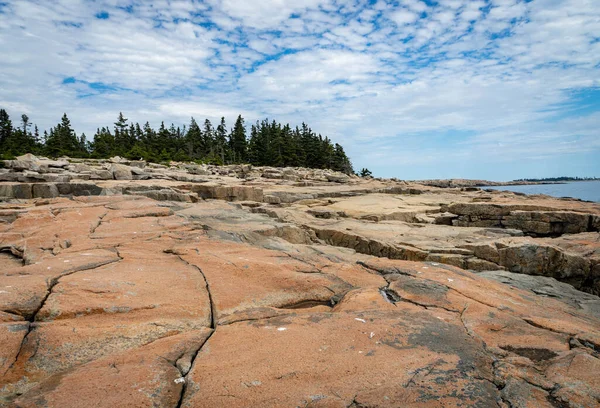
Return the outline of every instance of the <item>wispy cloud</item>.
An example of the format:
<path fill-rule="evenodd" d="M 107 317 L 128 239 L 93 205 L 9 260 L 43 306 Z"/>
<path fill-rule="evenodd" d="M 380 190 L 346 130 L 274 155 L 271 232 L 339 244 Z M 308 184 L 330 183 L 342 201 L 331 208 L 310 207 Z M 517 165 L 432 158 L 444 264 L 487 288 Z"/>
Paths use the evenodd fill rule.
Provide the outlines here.
<path fill-rule="evenodd" d="M 111 123 L 121 110 L 133 121 L 187 121 L 192 114 L 199 119 L 244 114 L 249 121 L 268 116 L 295 124 L 305 121 L 318 131 L 342 142 L 357 167 L 372 167 L 376 174 L 414 178 L 454 176 L 504 178 L 550 173 L 548 162 L 556 163 L 558 174 L 581 171 L 581 162 L 591 163 L 583 175 L 600 175 L 600 164 L 584 159 L 600 153 L 600 5 L 594 0 L 462 0 L 416 1 L 267 0 L 253 3 L 243 0 L 200 1 L 82 0 L 5 0 L 0 7 L 0 104 L 16 117 L 24 112 L 42 127 L 52 126 L 66 110 L 78 130 L 93 133 L 96 126 Z"/>

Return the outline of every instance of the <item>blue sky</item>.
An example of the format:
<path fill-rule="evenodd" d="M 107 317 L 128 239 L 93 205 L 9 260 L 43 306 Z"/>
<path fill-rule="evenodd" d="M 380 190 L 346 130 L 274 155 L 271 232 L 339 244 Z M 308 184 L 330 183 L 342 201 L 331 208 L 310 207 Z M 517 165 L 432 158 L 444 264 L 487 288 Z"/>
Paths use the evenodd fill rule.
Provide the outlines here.
<path fill-rule="evenodd" d="M 113 123 L 120 110 L 131 120 L 159 125 L 161 120 L 185 125 L 193 115 L 197 120 L 227 118 L 230 126 L 239 112 L 250 122 L 267 117 L 294 124 L 306 121 L 313 129 L 341 143 L 357 168 L 368 167 L 378 176 L 412 179 L 461 177 L 497 180 L 565 175 L 600 176 L 600 3 L 596 0 L 446 0 L 348 1 L 326 0 L 169 0 L 156 1 L 108 0 L 3 0 L 0 4 L 0 107 L 7 109 L 15 121 L 24 112 L 43 129 L 54 125 L 66 111 L 77 131 L 92 136 L 96 127 Z"/>

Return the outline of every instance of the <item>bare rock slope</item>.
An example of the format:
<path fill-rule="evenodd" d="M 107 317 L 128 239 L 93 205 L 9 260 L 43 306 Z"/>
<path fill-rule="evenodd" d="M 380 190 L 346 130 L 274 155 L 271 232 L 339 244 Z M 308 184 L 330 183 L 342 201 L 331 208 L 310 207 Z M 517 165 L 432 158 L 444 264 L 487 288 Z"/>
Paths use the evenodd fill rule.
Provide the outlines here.
<path fill-rule="evenodd" d="M 170 407 L 307 407 L 459 407 L 587 407 L 600 406 L 600 300 L 598 296 L 599 261 L 598 204 L 494 192 L 442 189 L 386 180 L 366 180 L 304 169 L 256 169 L 246 166 L 215 168 L 178 164 L 156 170 L 166 178 L 135 179 L 140 163 L 59 162 L 62 172 L 42 173 L 43 164 L 24 157 L 6 173 L 18 178 L 26 171 L 48 174 L 74 173 L 69 181 L 13 181 L 0 183 L 4 198 L 0 215 L 0 406 L 21 407 Z M 76 176 L 115 164 L 132 179 L 82 180 Z M 195 177 L 206 170 L 202 180 L 180 181 L 174 178 Z M 28 197 L 17 197 L 16 191 L 31 191 Z M 39 197 L 33 191 L 51 191 Z"/>

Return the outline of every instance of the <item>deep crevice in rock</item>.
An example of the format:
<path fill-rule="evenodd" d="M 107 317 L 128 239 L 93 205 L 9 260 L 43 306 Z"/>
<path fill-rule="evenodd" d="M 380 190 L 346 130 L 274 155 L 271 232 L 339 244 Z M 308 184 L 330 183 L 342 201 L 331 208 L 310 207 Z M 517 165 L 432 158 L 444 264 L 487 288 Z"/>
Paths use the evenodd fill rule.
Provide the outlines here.
<path fill-rule="evenodd" d="M 5 374 L 15 365 L 21 355 L 24 347 L 28 340 L 31 333 L 37 326 L 36 321 L 38 313 L 42 310 L 46 302 L 52 293 L 55 287 L 63 277 L 69 276 L 79 272 L 92 270 L 103 266 L 121 261 L 123 258 L 119 255 L 119 259 L 106 261 L 95 264 L 93 266 L 85 265 L 82 267 L 74 268 L 73 270 L 63 273 L 59 276 L 52 278 L 47 284 L 47 290 L 45 295 L 36 308 L 31 314 L 27 314 L 23 316 L 26 320 L 28 325 L 27 332 L 24 336 L 14 360 L 5 371 Z"/>
<path fill-rule="evenodd" d="M 193 369 L 195 361 L 202 349 L 208 342 L 215 332 L 217 327 L 215 314 L 216 313 L 209 282 L 200 267 L 187 261 L 180 255 L 168 250 L 166 252 L 177 256 L 182 262 L 195 269 L 200 273 L 203 278 L 209 299 L 210 315 L 210 327 L 212 331 L 203 343 L 198 348 L 191 359 L 189 372 L 181 376 L 184 380 L 180 396 L 176 408 L 180 408 L 184 401 L 187 390 L 187 376 Z"/>

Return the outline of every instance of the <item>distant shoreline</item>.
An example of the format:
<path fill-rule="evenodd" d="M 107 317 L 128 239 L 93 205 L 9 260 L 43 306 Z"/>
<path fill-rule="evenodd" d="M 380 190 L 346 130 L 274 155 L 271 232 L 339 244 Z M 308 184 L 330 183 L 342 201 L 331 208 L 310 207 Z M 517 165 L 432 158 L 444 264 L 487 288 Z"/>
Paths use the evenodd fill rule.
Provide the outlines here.
<path fill-rule="evenodd" d="M 556 180 L 517 180 L 502 182 L 483 180 L 461 179 L 443 179 L 421 180 L 410 180 L 413 182 L 423 185 L 446 188 L 457 187 L 496 187 L 509 186 L 532 185 L 543 185 L 566 184 L 573 182 L 600 181 L 600 178 L 579 179 L 573 178 L 574 179 Z"/>

